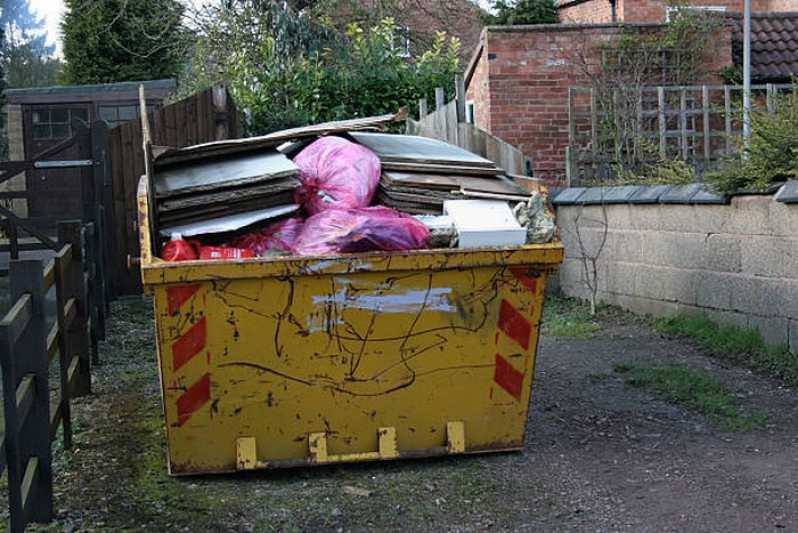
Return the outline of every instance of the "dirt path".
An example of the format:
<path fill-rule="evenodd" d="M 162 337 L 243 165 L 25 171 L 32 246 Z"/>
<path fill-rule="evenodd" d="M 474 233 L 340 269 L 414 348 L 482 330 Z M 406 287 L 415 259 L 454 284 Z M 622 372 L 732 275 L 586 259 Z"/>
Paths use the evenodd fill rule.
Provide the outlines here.
<path fill-rule="evenodd" d="M 162 429 L 149 309 L 144 302 L 128 302 L 114 307 L 111 339 L 103 346 L 105 363 L 96 373 L 95 396 L 76 403 L 76 450 L 58 454 L 55 466 L 58 520 L 44 530 L 271 531 L 641 531 L 798 531 L 798 392 L 738 368 L 725 368 L 684 341 L 664 338 L 642 323 L 611 321 L 591 340 L 543 338 L 525 452 L 521 453 L 307 469 L 236 476 L 171 479 L 165 473 Z M 703 417 L 657 399 L 644 391 L 627 386 L 612 370 L 615 363 L 678 362 L 709 370 L 736 392 L 743 410 L 768 414 L 767 428 L 750 432 L 724 432 Z M 347 486 L 370 492 L 370 496 L 351 494 Z"/>

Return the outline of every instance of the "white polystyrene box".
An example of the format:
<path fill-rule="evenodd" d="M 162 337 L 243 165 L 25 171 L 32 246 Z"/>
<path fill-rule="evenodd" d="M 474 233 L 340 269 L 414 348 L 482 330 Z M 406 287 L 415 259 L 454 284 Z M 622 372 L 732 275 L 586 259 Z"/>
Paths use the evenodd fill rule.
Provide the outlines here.
<path fill-rule="evenodd" d="M 452 218 L 459 237 L 459 248 L 491 247 L 504 246 L 516 246 L 526 244 L 527 230 L 518 223 L 507 202 L 494 200 L 446 200 L 443 207 L 444 214 Z"/>

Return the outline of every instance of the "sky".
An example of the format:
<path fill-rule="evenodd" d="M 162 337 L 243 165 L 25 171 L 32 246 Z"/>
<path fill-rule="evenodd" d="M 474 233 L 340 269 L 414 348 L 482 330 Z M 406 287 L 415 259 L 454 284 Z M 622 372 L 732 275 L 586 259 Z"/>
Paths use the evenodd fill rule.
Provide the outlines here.
<path fill-rule="evenodd" d="M 29 0 L 32 7 L 39 15 L 45 18 L 49 44 L 56 44 L 56 55 L 60 57 L 61 53 L 60 32 L 59 25 L 61 17 L 64 11 L 64 5 L 63 0 Z M 478 2 L 483 8 L 487 8 L 491 0 L 478 0 Z M 204 0 L 189 0 L 199 5 Z"/>

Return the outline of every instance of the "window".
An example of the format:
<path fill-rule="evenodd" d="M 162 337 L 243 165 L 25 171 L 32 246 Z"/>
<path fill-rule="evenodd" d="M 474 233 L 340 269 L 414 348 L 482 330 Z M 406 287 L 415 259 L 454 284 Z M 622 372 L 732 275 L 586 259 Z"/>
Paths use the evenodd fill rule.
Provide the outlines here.
<path fill-rule="evenodd" d="M 411 56 L 410 28 L 406 26 L 397 26 L 394 35 L 394 48 L 399 56 L 407 58 Z"/>
<path fill-rule="evenodd" d="M 672 14 L 676 12 L 681 9 L 687 9 L 703 11 L 721 13 L 726 12 L 727 8 L 724 6 L 688 6 L 684 7 L 668 7 L 666 14 L 666 23 L 671 21 Z"/>
<path fill-rule="evenodd" d="M 73 135 L 72 123 L 73 119 L 78 119 L 88 124 L 88 114 L 86 109 L 76 108 L 54 107 L 46 107 L 42 106 L 33 108 L 32 113 L 32 139 L 37 140 L 60 139 L 68 138 Z"/>
<path fill-rule="evenodd" d="M 475 118 L 475 101 L 467 101 L 466 104 L 466 118 L 465 116 L 466 123 L 472 124 L 476 125 Z"/>
<path fill-rule="evenodd" d="M 99 118 L 107 123 L 109 128 L 112 128 L 128 121 L 137 119 L 138 115 L 138 104 L 127 104 L 125 105 L 103 105 L 99 107 Z M 147 110 L 148 114 L 154 110 L 154 106 L 148 105 Z"/>

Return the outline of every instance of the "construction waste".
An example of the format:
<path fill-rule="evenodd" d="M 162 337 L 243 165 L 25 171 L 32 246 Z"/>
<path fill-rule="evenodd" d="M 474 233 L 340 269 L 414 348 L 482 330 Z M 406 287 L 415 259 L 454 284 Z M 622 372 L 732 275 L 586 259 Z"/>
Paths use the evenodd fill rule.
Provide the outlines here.
<path fill-rule="evenodd" d="M 321 124 L 273 133 L 262 137 L 215 142 L 178 149 L 161 149 L 154 157 L 155 223 L 163 245 L 161 258 L 168 261 L 220 259 L 225 260 L 283 256 L 321 256 L 374 251 L 404 251 L 435 248 L 465 248 L 511 246 L 548 242 L 555 238 L 555 219 L 547 204 L 547 191 L 540 185 L 528 186 L 533 180 L 508 176 L 492 162 L 458 147 L 430 138 L 374 132 L 405 117 L 399 114 Z"/>

